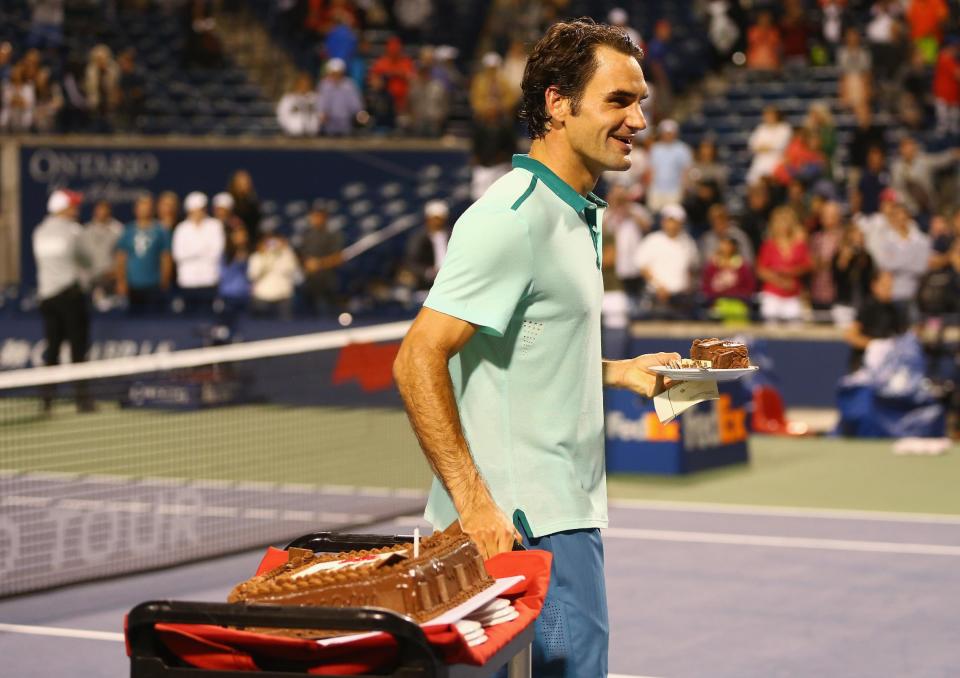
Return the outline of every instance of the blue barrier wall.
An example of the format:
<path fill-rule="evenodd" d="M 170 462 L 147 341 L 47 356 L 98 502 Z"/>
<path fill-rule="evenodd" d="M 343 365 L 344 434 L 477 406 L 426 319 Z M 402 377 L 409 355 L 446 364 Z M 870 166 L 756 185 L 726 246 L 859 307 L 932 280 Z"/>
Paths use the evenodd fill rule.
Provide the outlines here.
<path fill-rule="evenodd" d="M 21 190 L 21 282 L 28 287 L 35 285 L 35 269 L 29 235 L 45 215 L 47 196 L 58 187 L 82 191 L 87 199 L 82 218 L 88 219 L 93 202 L 104 198 L 115 205 L 115 215 L 124 222 L 131 218 L 132 203 L 144 189 L 155 193 L 172 189 L 182 198 L 188 192 L 198 190 L 211 195 L 224 190 L 234 171 L 243 168 L 251 173 L 260 199 L 276 202 L 278 217 L 286 219 L 285 207 L 293 202 L 324 198 L 341 200 L 341 212 L 349 214 L 352 222 L 390 206 L 385 218 L 419 213 L 423 199 L 442 198 L 452 203 L 454 217 L 469 197 L 464 188 L 469 176 L 468 156 L 464 151 L 418 150 L 312 150 L 284 148 L 180 148 L 141 146 L 119 148 L 23 145 L 20 152 Z M 355 215 L 348 210 L 361 200 L 370 200 L 369 208 Z M 344 191 L 350 184 L 365 186 L 366 190 Z M 386 195 L 379 191 L 387 184 L 395 185 Z"/>

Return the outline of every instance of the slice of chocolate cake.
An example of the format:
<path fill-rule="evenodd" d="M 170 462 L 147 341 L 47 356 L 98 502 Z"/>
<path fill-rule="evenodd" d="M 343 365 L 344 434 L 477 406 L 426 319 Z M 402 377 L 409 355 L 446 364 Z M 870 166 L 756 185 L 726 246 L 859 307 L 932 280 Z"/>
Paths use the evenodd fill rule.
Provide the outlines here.
<path fill-rule="evenodd" d="M 691 346 L 691 358 L 699 364 L 715 369 L 735 369 L 746 368 L 750 366 L 748 350 L 744 343 L 716 338 L 694 340 Z"/>

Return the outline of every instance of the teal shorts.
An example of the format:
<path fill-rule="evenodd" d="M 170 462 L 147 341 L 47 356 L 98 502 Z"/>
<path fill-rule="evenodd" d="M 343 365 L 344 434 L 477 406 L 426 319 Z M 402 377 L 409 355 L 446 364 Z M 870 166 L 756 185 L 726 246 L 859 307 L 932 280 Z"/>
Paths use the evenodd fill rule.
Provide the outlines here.
<path fill-rule="evenodd" d="M 543 610 L 535 623 L 536 632 L 532 654 L 534 678 L 606 678 L 608 671 L 609 626 L 604 575 L 604 560 L 602 540 L 598 529 L 594 528 L 555 533 L 531 540 L 524 536 L 524 545 L 530 549 L 546 550 L 553 554 L 550 583 Z M 505 677 L 507 671 L 502 671 L 498 676 Z"/>

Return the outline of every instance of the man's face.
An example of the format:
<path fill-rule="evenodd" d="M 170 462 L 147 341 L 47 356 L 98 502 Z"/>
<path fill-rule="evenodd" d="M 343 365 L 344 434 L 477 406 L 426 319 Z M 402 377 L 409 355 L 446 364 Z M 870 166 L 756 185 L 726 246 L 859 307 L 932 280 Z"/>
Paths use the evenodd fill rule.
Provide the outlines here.
<path fill-rule="evenodd" d="M 683 229 L 683 222 L 677 219 L 671 218 L 664 218 L 662 222 L 662 229 L 666 235 L 672 238 L 677 237 Z"/>
<path fill-rule="evenodd" d="M 111 208 L 109 204 L 104 202 L 101 202 L 96 204 L 94 211 L 94 221 L 105 221 L 109 219 L 111 215 Z"/>
<path fill-rule="evenodd" d="M 153 215 L 153 199 L 146 197 L 138 199 L 135 205 L 135 215 L 138 220 L 142 221 L 146 221 L 151 219 Z"/>
<path fill-rule="evenodd" d="M 630 168 L 634 134 L 646 128 L 646 122 L 639 102 L 647 96 L 648 89 L 640 66 L 633 57 L 608 47 L 600 46 L 596 50 L 597 69 L 585 88 L 577 114 L 567 113 L 562 120 L 570 146 L 589 170 L 595 174 L 608 170 L 625 170 Z"/>
<path fill-rule="evenodd" d="M 215 206 L 213 212 L 214 210 L 214 216 L 222 222 L 226 222 L 230 216 L 230 209 L 224 206 Z"/>

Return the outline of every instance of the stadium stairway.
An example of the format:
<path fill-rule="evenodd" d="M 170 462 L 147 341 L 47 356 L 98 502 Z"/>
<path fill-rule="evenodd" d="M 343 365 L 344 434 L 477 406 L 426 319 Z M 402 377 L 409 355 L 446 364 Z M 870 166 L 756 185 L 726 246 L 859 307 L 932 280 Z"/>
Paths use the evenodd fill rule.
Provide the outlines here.
<path fill-rule="evenodd" d="M 226 11 L 222 6 L 216 14 L 217 31 L 226 51 L 247 75 L 249 80 L 258 84 L 270 100 L 278 100 L 285 93 L 290 90 L 298 70 L 293 60 L 287 51 L 274 42 L 269 32 L 255 16 L 242 5 L 235 11 Z"/>

